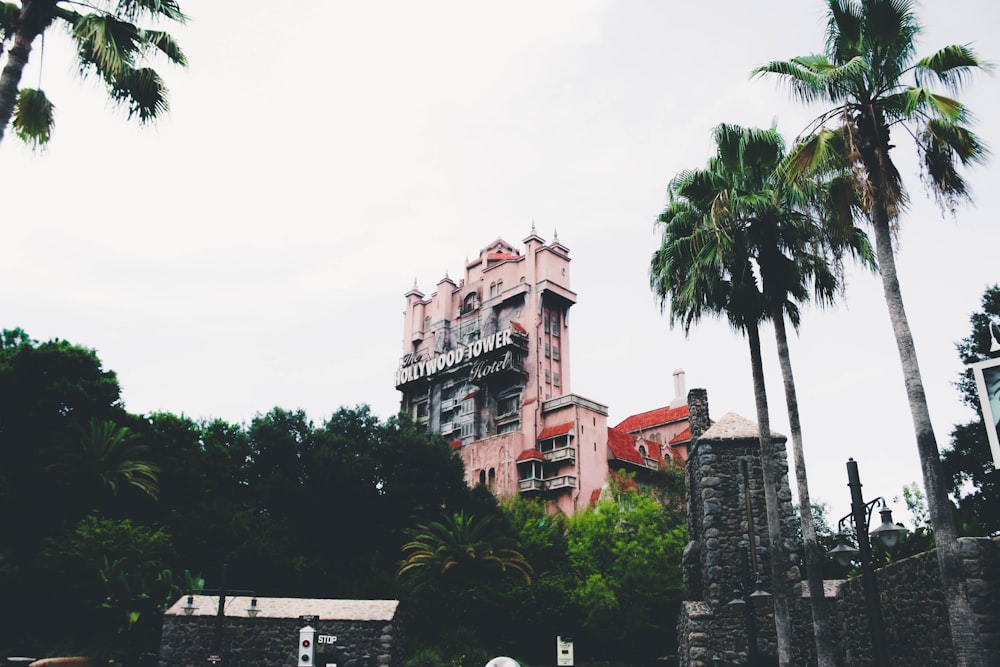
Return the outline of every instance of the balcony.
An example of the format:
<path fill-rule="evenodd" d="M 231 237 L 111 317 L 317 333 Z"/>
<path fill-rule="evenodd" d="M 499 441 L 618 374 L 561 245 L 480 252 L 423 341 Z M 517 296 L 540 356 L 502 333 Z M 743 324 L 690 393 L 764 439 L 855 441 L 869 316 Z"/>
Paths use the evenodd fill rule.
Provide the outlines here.
<path fill-rule="evenodd" d="M 441 401 L 441 410 L 446 411 L 453 410 L 459 403 L 458 399 L 449 399 Z"/>
<path fill-rule="evenodd" d="M 453 432 L 458 429 L 454 422 L 449 422 L 441 424 L 441 434 L 448 434 Z"/>
<path fill-rule="evenodd" d="M 575 447 L 560 447 L 544 452 L 543 455 L 548 462 L 575 461 Z"/>
<path fill-rule="evenodd" d="M 547 490 L 552 491 L 564 489 L 573 489 L 577 487 L 577 480 L 575 475 L 560 475 L 546 480 L 545 487 Z"/>
<path fill-rule="evenodd" d="M 525 479 L 519 481 L 518 486 L 520 492 L 524 493 L 544 491 L 545 486 L 545 482 L 540 479 Z"/>

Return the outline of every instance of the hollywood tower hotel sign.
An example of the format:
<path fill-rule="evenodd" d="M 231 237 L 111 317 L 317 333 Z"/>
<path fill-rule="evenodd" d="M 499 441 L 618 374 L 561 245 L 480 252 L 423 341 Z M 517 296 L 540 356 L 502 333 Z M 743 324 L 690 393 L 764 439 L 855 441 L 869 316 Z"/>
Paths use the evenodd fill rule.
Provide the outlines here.
<path fill-rule="evenodd" d="M 667 448 L 607 429 L 607 407 L 570 393 L 570 309 L 577 297 L 570 288 L 569 251 L 557 238 L 548 244 L 532 230 L 521 251 L 499 238 L 465 264 L 465 274 L 457 283 L 446 275 L 428 299 L 415 285 L 406 295 L 403 353 L 395 374 L 395 386 L 402 392 L 401 409 L 430 430 L 443 434 L 464 461 L 468 484 L 487 484 L 498 495 L 531 494 L 548 500 L 551 509 L 569 513 L 590 503 L 606 483 L 610 466 L 623 461 L 637 467 L 656 467 Z M 686 428 L 686 407 L 680 421 L 674 431 Z"/>

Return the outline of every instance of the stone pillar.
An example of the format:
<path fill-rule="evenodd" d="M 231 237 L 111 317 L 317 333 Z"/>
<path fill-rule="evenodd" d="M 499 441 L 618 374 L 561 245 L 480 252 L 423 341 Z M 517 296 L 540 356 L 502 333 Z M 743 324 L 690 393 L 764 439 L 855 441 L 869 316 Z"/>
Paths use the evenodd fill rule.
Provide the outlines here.
<path fill-rule="evenodd" d="M 687 598 L 690 602 L 679 624 L 680 664 L 686 666 L 710 665 L 716 656 L 726 664 L 748 659 L 748 625 L 738 610 L 727 604 L 751 586 L 756 573 L 761 576 L 765 590 L 774 592 L 774 585 L 790 588 L 798 576 L 798 569 L 790 561 L 784 568 L 788 574 L 785 581 L 771 583 L 767 551 L 768 539 L 757 424 L 730 412 L 709 427 L 707 416 L 707 397 L 704 390 L 692 390 L 689 394 L 689 416 L 693 439 L 687 464 L 688 524 L 691 540 L 684 555 L 684 573 Z M 754 613 L 754 628 L 760 653 L 774 656 L 776 649 L 773 615 L 769 601 L 765 601 Z M 786 463 L 778 471 L 782 535 L 786 543 L 792 539 L 793 516 Z M 784 456 L 785 436 L 772 434 L 775 450 L 780 457 Z"/>

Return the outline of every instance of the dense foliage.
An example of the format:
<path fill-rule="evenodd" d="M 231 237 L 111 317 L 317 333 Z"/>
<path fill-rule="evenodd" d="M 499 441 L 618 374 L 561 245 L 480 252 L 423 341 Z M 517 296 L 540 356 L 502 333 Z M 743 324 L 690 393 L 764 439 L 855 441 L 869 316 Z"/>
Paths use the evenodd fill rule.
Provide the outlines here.
<path fill-rule="evenodd" d="M 412 665 L 481 665 L 497 654 L 520 655 L 524 664 L 552 662 L 556 634 L 574 635 L 590 655 L 639 665 L 672 650 L 674 611 L 680 597 L 680 553 L 687 539 L 674 474 L 661 475 L 665 492 L 655 497 L 632 483 L 573 519 L 547 514 L 543 505 L 517 500 L 501 506 L 486 487 L 467 488 L 461 463 L 443 439 L 401 417 L 380 421 L 365 407 L 339 409 L 318 426 L 301 411 L 275 408 L 244 425 L 166 414 L 135 415 L 126 411 L 115 372 L 105 369 L 95 352 L 59 339 L 39 344 L 19 329 L 0 333 L 0 590 L 7 608 L 20 610 L 0 625 L 0 655 L 86 654 L 130 666 L 155 665 L 163 609 L 191 590 L 220 587 L 223 564 L 228 564 L 225 586 L 268 596 L 399 599 Z"/>
<path fill-rule="evenodd" d="M 980 399 L 971 368 L 966 367 L 956 384 L 961 394 L 962 402 L 972 410 L 975 416 L 970 422 L 954 426 L 951 436 L 951 447 L 942 454 L 944 469 L 950 480 L 950 492 L 958 504 L 960 527 L 966 535 L 994 535 L 1000 533 L 1000 476 L 995 469 L 987 437 L 987 426 L 984 420 Z M 968 365 L 997 355 L 990 352 L 997 329 L 996 322 L 1000 321 L 1000 286 L 994 285 L 985 290 L 981 300 L 981 310 L 970 317 L 971 333 L 956 344 L 962 363 Z"/>

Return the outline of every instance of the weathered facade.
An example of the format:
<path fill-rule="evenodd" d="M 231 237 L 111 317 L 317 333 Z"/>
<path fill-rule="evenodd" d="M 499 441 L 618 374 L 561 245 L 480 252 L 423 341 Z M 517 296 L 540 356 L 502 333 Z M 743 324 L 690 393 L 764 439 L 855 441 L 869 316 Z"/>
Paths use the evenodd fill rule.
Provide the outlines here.
<path fill-rule="evenodd" d="M 283 598 L 257 598 L 256 617 L 248 616 L 252 598 L 238 596 L 226 598 L 223 616 L 217 616 L 218 596 L 195 595 L 192 600 L 193 614 L 186 614 L 187 596 L 181 598 L 164 615 L 158 667 L 202 667 L 209 664 L 209 656 L 221 656 L 223 667 L 294 667 L 298 664 L 299 630 L 306 625 L 301 617 L 318 617 L 311 625 L 324 640 L 317 639 L 315 661 L 317 665 L 336 664 L 340 667 L 390 667 L 402 665 L 402 638 L 396 615 L 398 600 L 338 600 Z"/>

